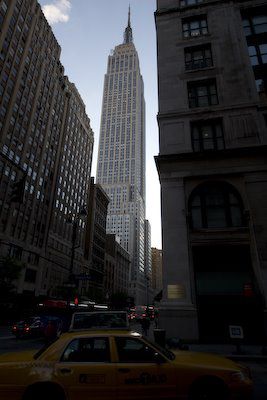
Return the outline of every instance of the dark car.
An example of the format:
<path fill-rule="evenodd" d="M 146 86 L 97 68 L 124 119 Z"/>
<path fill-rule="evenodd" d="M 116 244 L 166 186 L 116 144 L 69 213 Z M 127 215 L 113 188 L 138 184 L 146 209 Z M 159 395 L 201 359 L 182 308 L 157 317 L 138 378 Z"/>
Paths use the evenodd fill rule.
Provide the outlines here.
<path fill-rule="evenodd" d="M 24 319 L 26 320 L 21 320 L 13 324 L 12 328 L 12 332 L 16 337 L 17 338 L 34 337 L 38 337 L 42 335 L 43 333 L 44 328 L 45 324 L 43 320 L 39 317 L 31 317 L 29 318 Z"/>
<path fill-rule="evenodd" d="M 136 306 L 130 309 L 129 313 L 128 314 L 129 321 L 135 321 L 139 322 L 143 319 L 147 318 L 147 317 L 151 320 L 149 321 L 153 321 L 155 317 L 155 307 L 153 306 L 147 306 L 144 305 L 140 306 Z"/>
<path fill-rule="evenodd" d="M 49 321 L 52 321 L 55 326 L 56 330 L 60 330 L 63 321 L 59 318 L 54 316 L 33 316 L 17 322 L 12 326 L 12 333 L 18 338 L 37 337 L 41 337 L 45 335 L 45 330 Z"/>

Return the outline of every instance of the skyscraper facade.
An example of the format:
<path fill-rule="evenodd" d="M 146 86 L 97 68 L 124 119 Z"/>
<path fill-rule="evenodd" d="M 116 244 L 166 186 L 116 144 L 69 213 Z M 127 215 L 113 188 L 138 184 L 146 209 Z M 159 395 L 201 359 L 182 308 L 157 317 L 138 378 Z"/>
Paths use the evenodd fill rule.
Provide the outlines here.
<path fill-rule="evenodd" d="M 0 186 L 0 259 L 10 257 L 19 260 L 23 266 L 17 284 L 17 292 L 24 294 L 58 296 L 63 284 L 68 278 L 72 266 L 72 273 L 80 273 L 87 263 L 84 256 L 85 221 L 80 218 L 82 208 L 86 205 L 90 183 L 91 165 L 93 146 L 93 134 L 84 104 L 75 86 L 64 74 L 64 68 L 60 61 L 60 47 L 37 1 L 18 0 L 14 1 L 0 0 Z M 14 184 L 21 182 L 21 199 L 13 198 Z M 75 227 L 76 243 L 72 242 Z"/>
<path fill-rule="evenodd" d="M 152 279 L 152 259 L 151 238 L 151 226 L 148 220 L 146 218 L 145 223 L 145 269 L 146 289 L 146 304 L 151 304 L 153 300 Z"/>
<path fill-rule="evenodd" d="M 131 267 L 129 295 L 134 296 L 136 304 L 145 302 L 146 283 L 145 278 L 145 229 L 144 225 L 145 217 L 145 106 L 143 81 L 140 71 L 138 55 L 133 42 L 129 9 L 128 24 L 125 30 L 123 43 L 115 47 L 108 58 L 107 72 L 105 76 L 104 83 L 97 171 L 97 182 L 102 185 L 110 198 L 110 202 L 107 221 L 107 232 L 117 234 L 121 240 L 121 245 L 131 254 Z"/>
<path fill-rule="evenodd" d="M 88 291 L 90 294 L 90 299 L 100 302 L 106 301 L 106 294 L 104 289 L 105 267 L 106 243 L 106 228 L 107 212 L 109 200 L 108 196 L 100 185 L 94 183 L 94 177 L 91 178 L 88 206 L 88 210 L 87 229 L 85 243 L 85 250 L 86 257 L 89 261 L 90 270 L 89 271 Z"/>

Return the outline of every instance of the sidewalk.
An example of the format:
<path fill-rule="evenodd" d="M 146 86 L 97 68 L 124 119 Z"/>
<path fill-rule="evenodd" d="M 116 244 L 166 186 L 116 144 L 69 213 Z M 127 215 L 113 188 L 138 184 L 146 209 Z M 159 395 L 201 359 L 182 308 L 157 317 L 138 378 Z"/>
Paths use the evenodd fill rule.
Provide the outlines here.
<path fill-rule="evenodd" d="M 247 361 L 265 363 L 267 364 L 267 345 L 263 346 L 264 345 L 242 344 L 238 347 L 234 344 L 207 344 L 196 343 L 192 344 L 187 344 L 189 351 L 202 352 L 215 354 L 223 356 L 231 359 L 237 361 Z M 150 329 L 149 336 L 149 340 L 154 341 L 154 335 L 153 331 L 154 327 L 153 324 Z"/>
<path fill-rule="evenodd" d="M 258 345 L 252 345 L 242 344 L 238 350 L 237 346 L 229 344 L 189 344 L 189 350 L 194 351 L 211 353 L 215 354 L 219 354 L 231 359 L 235 360 L 244 361 L 267 362 L 267 354 L 263 355 L 262 351 L 264 346 Z"/>
<path fill-rule="evenodd" d="M 236 345 L 226 344 L 188 344 L 189 351 L 203 352 L 215 354 L 218 354 L 236 361 L 244 361 L 267 362 L 267 345 L 266 348 L 266 355 L 262 354 L 263 346 L 261 345 L 246 345 L 248 344 L 241 345 L 239 350 Z M 148 339 L 153 342 L 154 340 L 154 324 L 152 323 L 149 330 L 148 335 Z M 141 327 L 139 323 L 134 323 L 131 327 L 132 329 L 142 333 Z"/>

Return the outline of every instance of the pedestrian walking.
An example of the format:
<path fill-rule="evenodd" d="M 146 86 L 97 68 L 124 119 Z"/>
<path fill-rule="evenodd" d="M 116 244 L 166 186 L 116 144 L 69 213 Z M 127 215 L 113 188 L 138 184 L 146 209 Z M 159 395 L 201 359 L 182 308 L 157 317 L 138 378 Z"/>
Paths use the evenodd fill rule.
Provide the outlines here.
<path fill-rule="evenodd" d="M 56 339 L 57 335 L 57 328 L 54 322 L 55 321 L 49 320 L 46 327 L 45 328 L 44 332 L 45 340 L 47 344 L 51 343 Z"/>
<path fill-rule="evenodd" d="M 148 336 L 148 334 L 150 326 L 150 319 L 147 317 L 143 317 L 140 322 L 141 324 L 142 329 L 142 333 L 144 336 Z"/>
<path fill-rule="evenodd" d="M 157 309 L 155 309 L 154 312 L 154 320 L 155 328 L 157 329 L 159 326 L 159 314 Z"/>

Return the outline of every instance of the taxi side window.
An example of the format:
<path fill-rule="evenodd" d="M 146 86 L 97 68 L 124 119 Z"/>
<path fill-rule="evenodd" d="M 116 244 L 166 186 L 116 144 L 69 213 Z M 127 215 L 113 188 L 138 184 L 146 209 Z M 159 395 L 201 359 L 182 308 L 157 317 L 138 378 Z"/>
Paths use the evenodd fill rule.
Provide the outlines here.
<path fill-rule="evenodd" d="M 76 339 L 70 342 L 70 343 L 65 350 L 62 356 L 61 361 L 66 362 L 110 362 L 110 356 L 109 343 L 108 338 L 101 338 L 84 338 Z"/>
<path fill-rule="evenodd" d="M 155 355 L 156 351 L 145 343 L 138 339 L 126 338 L 120 337 L 115 338 L 119 358 L 119 362 L 124 362 L 151 363 L 155 363 Z"/>

